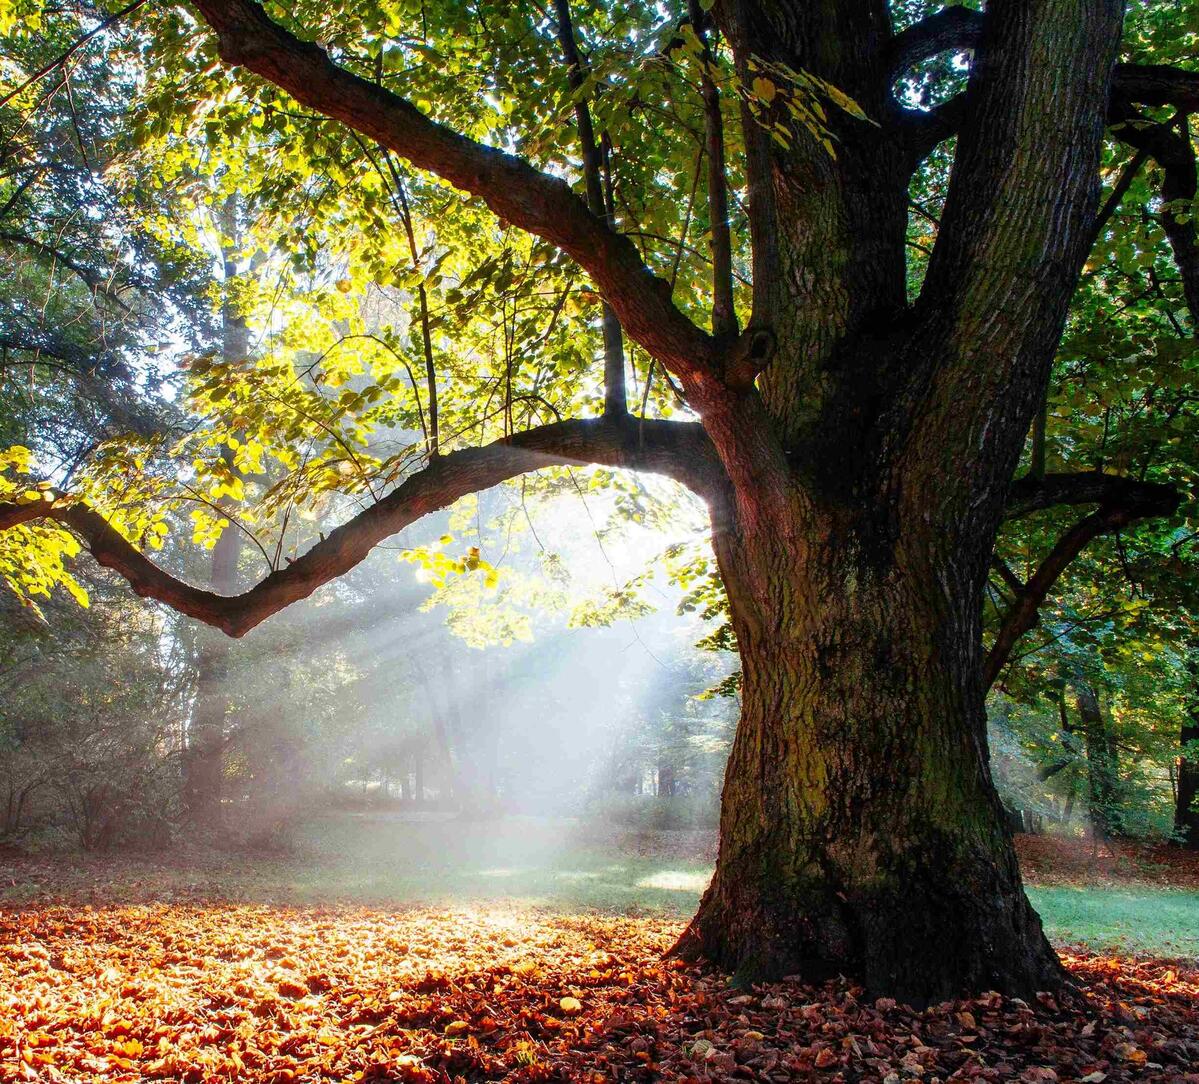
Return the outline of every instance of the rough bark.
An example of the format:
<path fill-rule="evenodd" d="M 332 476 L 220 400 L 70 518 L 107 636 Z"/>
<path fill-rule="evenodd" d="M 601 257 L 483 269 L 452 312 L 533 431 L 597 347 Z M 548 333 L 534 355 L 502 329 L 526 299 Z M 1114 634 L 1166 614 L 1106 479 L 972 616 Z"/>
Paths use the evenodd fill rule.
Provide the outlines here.
<path fill-rule="evenodd" d="M 920 1005 L 969 989 L 1002 989 L 1028 995 L 1061 982 L 1059 966 L 1024 895 L 1006 823 L 990 777 L 977 643 L 978 610 L 973 590 L 928 591 L 927 584 L 949 566 L 934 530 L 905 530 L 885 566 L 865 564 L 844 516 L 831 509 L 810 522 L 750 538 L 724 534 L 716 547 L 727 584 L 743 667 L 742 714 L 726 774 L 717 873 L 679 950 L 712 959 L 745 982 L 797 972 L 813 979 L 847 973 L 869 987 Z"/>
<path fill-rule="evenodd" d="M 760 383 L 765 404 L 800 477 L 755 504 L 753 521 L 740 515 L 742 493 L 734 482 L 733 530 L 717 522 L 717 549 L 743 662 L 743 711 L 726 776 L 717 872 L 681 949 L 703 953 L 748 980 L 796 971 L 812 976 L 851 973 L 871 987 L 918 1003 L 989 986 L 1027 994 L 1060 983 L 1059 967 L 1020 888 L 1019 871 L 988 770 L 979 654 L 981 591 L 1012 473 L 1045 384 L 1097 204 L 1096 176 L 1108 79 L 1120 20 L 1115 4 L 993 4 L 980 37 L 953 179 L 920 303 L 902 317 L 900 204 L 907 189 L 898 148 L 846 126 L 835 165 L 775 151 L 778 277 L 772 298 L 780 344 Z M 888 60 L 877 7 L 864 3 L 761 9 L 747 4 L 727 28 L 733 47 L 779 57 L 838 83 L 870 110 Z M 819 31 L 840 19 L 855 21 L 854 34 L 842 27 L 833 51 Z"/>

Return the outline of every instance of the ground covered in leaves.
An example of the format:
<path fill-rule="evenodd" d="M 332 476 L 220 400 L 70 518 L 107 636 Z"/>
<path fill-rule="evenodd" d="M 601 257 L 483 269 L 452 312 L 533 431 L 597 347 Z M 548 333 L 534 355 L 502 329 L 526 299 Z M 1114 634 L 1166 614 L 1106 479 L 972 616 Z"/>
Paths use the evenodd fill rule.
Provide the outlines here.
<path fill-rule="evenodd" d="M 1133 886 L 1142 885 L 1154 888 L 1199 889 L 1199 851 L 1193 851 L 1164 843 L 1113 840 L 1097 843 L 1088 839 L 1047 834 L 1017 836 L 1015 842 L 1025 882 L 1043 885 Z"/>
<path fill-rule="evenodd" d="M 1199 1081 L 1199 972 L 1174 962 L 1067 955 L 1080 992 L 1059 1003 L 1046 997 L 1033 1006 L 994 995 L 914 1012 L 839 982 L 816 988 L 796 981 L 734 992 L 721 976 L 661 958 L 681 924 L 665 918 L 572 914 L 500 904 L 428 909 L 310 908 L 191 901 L 103 906 L 40 904 L 0 909 L 0 1081 L 465 1081 L 846 1080 Z"/>

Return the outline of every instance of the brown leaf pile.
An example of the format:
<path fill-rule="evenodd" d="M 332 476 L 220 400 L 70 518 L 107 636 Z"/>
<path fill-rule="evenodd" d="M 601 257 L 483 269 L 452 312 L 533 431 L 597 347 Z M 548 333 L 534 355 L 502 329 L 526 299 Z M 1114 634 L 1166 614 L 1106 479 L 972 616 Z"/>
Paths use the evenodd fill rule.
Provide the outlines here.
<path fill-rule="evenodd" d="M 1097 843 L 1087 839 L 1046 834 L 1016 836 L 1015 841 L 1025 882 L 1042 885 L 1059 884 L 1093 886 L 1097 884 L 1141 885 L 1157 890 L 1167 886 L 1194 890 L 1199 888 L 1199 852 L 1164 843 L 1129 840 L 1114 840 Z"/>
<path fill-rule="evenodd" d="M 790 981 L 741 992 L 728 989 L 723 977 L 660 957 L 680 930 L 677 923 L 654 919 L 565 915 L 497 906 L 443 910 L 297 909 L 241 905 L 154 905 L 97 908 L 52 906 L 0 911 L 0 1080 L 66 1081 L 472 1081 L 841 1080 L 850 1081 L 961 1080 L 1199 1082 L 1199 974 L 1162 961 L 1134 961 L 1080 955 L 1066 958 L 1082 989 L 1064 1005 L 1045 997 L 1034 1006 L 993 995 L 918 1012 L 866 997 L 843 982 L 816 987 Z"/>

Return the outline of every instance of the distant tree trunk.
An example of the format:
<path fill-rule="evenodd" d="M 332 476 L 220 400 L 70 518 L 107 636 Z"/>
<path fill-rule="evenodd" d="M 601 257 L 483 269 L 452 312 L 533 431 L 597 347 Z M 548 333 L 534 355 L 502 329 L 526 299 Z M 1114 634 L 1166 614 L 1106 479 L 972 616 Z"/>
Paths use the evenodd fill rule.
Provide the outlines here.
<path fill-rule="evenodd" d="M 411 795 L 412 801 L 418 805 L 424 802 L 424 759 L 425 751 L 423 743 L 417 742 L 413 750 L 413 779 Z"/>
<path fill-rule="evenodd" d="M 676 781 L 674 765 L 667 756 L 660 756 L 657 768 L 657 797 L 673 797 L 676 792 Z"/>
<path fill-rule="evenodd" d="M 1188 715 L 1180 728 L 1180 754 L 1177 767 L 1177 790 L 1174 828 L 1179 840 L 1184 846 L 1199 850 L 1199 655 L 1191 658 L 1187 666 L 1191 679 L 1191 694 L 1187 708 Z"/>
<path fill-rule="evenodd" d="M 1096 838 L 1106 840 L 1119 833 L 1120 819 L 1118 804 L 1118 754 L 1115 741 L 1105 718 L 1095 689 L 1088 682 L 1079 682 L 1076 687 L 1081 726 L 1083 731 L 1088 764 L 1088 811 Z"/>
<path fill-rule="evenodd" d="M 191 822 L 198 827 L 211 828 L 219 824 L 223 791 L 223 764 L 229 702 L 227 682 L 229 659 L 234 646 L 232 641 L 217 630 L 205 625 L 196 630 L 198 639 L 196 693 L 184 766 L 184 803 Z M 235 594 L 238 586 L 237 568 L 242 544 L 240 531 L 230 524 L 222 533 L 213 550 L 211 566 L 211 586 L 219 594 Z M 226 291 L 222 306 L 222 359 L 227 363 L 244 358 L 248 351 L 248 330 L 245 322 L 237 312 L 228 286 L 237 274 L 234 262 L 227 256 L 225 260 Z M 236 236 L 236 198 L 231 196 L 225 205 L 222 226 L 228 236 Z M 226 447 L 222 454 L 232 467 L 232 452 Z"/>
<path fill-rule="evenodd" d="M 442 762 L 442 768 L 444 783 L 444 798 L 451 803 L 456 799 L 457 789 L 457 774 L 447 726 L 439 709 L 433 704 L 434 716 L 432 722 L 432 727 Z"/>

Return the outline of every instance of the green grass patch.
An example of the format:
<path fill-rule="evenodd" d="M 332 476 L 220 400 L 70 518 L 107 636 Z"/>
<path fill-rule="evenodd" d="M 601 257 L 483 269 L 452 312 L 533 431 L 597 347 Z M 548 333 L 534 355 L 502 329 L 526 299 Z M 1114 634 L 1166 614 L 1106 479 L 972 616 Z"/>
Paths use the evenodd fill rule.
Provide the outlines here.
<path fill-rule="evenodd" d="M 694 909 L 711 875 L 711 864 L 652 847 L 640 853 L 601 839 L 581 839 L 570 822 L 514 817 L 485 823 L 444 819 L 415 822 L 390 816 L 324 818 L 305 827 L 299 856 L 258 871 L 299 902 L 315 902 L 332 898 L 362 902 L 435 903 L 445 901 L 511 899 L 534 904 L 619 911 L 644 910 L 682 915 Z"/>
<path fill-rule="evenodd" d="M 1125 890 L 1109 887 L 1032 887 L 1027 890 L 1031 901 L 1041 915 L 1048 935 L 1057 944 L 1082 943 L 1092 948 L 1171 957 L 1199 957 L 1199 893 L 1172 889 L 1150 890 Z"/>

